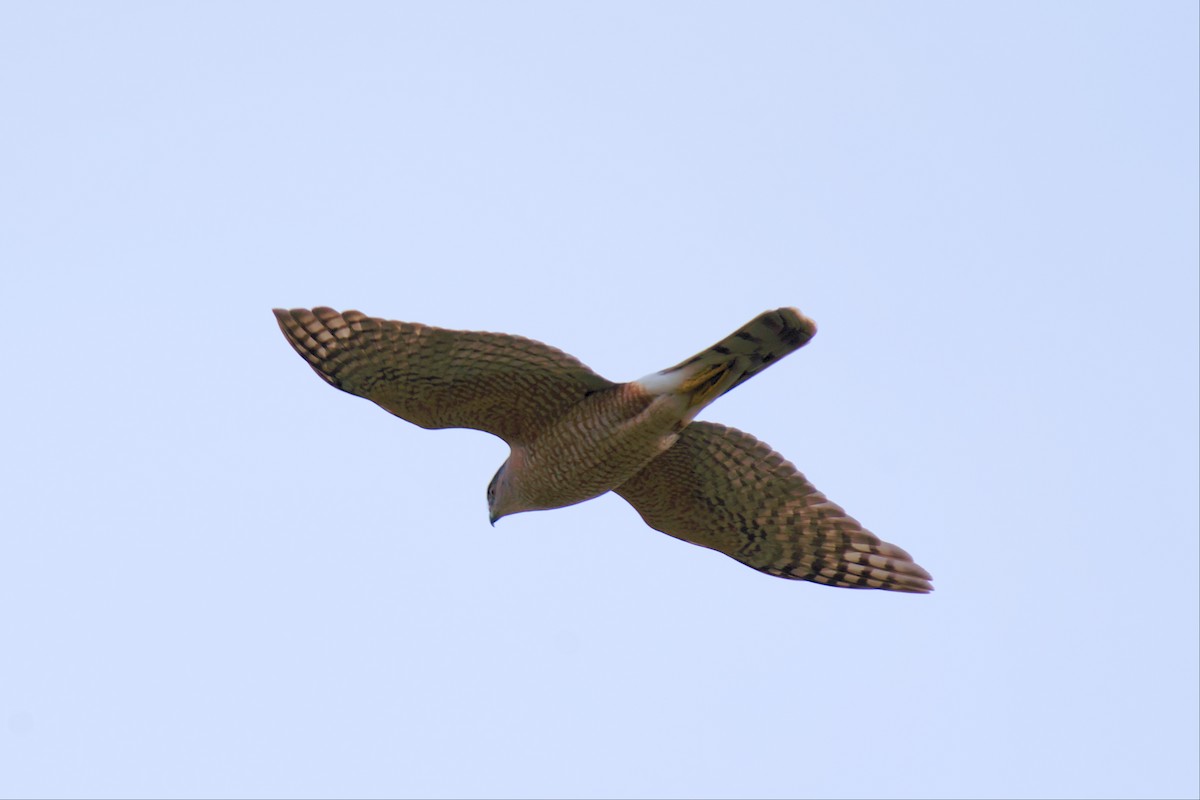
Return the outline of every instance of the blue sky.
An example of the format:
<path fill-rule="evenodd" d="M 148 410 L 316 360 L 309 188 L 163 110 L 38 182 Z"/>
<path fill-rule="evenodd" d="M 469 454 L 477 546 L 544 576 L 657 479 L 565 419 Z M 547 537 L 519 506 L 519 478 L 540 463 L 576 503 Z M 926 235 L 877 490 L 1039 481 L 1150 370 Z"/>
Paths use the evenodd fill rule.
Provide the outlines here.
<path fill-rule="evenodd" d="M 11 3 L 0 5 L 0 277 L 8 334 L 0 490 L 0 796 L 995 797 L 1194 797 L 1199 793 L 1198 244 L 1198 13 L 1196 3 Z M 795 304 L 821 326 L 812 344 L 712 405 L 703 416 L 755 433 L 882 538 L 907 548 L 936 578 L 933 596 L 847 591 L 777 580 L 652 531 L 616 496 L 487 525 L 485 487 L 507 449 L 477 431 L 423 431 L 321 383 L 284 342 L 269 309 L 316 304 L 448 327 L 515 332 L 560 346 L 611 379 L 631 379 L 678 362 L 768 308 Z"/>

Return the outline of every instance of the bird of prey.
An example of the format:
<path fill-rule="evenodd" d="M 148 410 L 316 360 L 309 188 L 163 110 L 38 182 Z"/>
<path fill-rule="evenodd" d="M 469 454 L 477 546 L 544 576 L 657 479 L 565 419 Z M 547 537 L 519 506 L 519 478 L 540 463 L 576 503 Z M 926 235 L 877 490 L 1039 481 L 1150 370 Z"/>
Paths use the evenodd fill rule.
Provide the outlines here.
<path fill-rule="evenodd" d="M 391 413 L 424 428 L 473 428 L 491 433 L 507 441 L 511 452 L 486 489 L 491 522 L 517 512 L 565 507 L 613 491 L 630 503 L 651 527 L 688 542 L 714 549 L 766 574 L 833 586 L 921 593 L 932 591 L 931 577 L 900 548 L 880 540 L 814 488 L 790 462 L 751 435 L 723 425 L 693 420 L 698 412 L 726 392 L 807 343 L 817 331 L 814 323 L 791 307 L 765 312 L 706 350 L 670 368 L 627 383 L 615 383 L 596 374 L 572 356 L 540 342 L 512 335 L 451 330 L 322 308 L 273 311 L 288 342 L 322 379 L 338 389 L 369 399 Z"/>

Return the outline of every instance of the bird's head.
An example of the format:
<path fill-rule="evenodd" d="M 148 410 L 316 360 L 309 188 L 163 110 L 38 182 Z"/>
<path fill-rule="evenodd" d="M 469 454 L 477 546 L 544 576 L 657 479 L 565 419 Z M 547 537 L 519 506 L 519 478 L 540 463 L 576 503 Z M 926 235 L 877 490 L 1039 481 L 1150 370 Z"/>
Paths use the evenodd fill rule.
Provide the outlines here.
<path fill-rule="evenodd" d="M 514 492 L 508 479 L 507 467 L 509 463 L 507 460 L 498 470 L 489 484 L 487 490 L 487 497 L 490 523 L 494 526 L 499 519 L 511 513 L 523 510 L 515 504 Z"/>
<path fill-rule="evenodd" d="M 488 486 L 487 495 L 489 511 L 489 519 L 493 526 L 501 517 L 545 507 L 529 502 L 525 484 L 522 480 L 525 476 L 526 452 L 523 448 L 513 447 L 508 457 L 498 470 Z"/>

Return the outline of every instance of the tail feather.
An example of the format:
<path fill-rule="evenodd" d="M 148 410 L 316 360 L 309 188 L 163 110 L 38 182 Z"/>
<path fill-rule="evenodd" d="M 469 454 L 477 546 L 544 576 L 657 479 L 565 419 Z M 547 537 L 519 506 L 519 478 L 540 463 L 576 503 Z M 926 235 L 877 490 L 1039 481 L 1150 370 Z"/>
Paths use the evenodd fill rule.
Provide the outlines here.
<path fill-rule="evenodd" d="M 689 397 L 689 406 L 705 406 L 717 398 L 731 387 L 731 381 L 735 374 L 732 363 L 728 361 L 721 363 L 704 365 L 695 372 L 686 376 L 680 385 L 679 392 Z"/>
<path fill-rule="evenodd" d="M 675 366 L 642 379 L 639 383 L 651 390 L 678 392 L 687 396 L 692 415 L 722 395 L 808 342 L 816 334 L 816 325 L 794 308 L 783 308 L 763 313 L 712 346 Z"/>

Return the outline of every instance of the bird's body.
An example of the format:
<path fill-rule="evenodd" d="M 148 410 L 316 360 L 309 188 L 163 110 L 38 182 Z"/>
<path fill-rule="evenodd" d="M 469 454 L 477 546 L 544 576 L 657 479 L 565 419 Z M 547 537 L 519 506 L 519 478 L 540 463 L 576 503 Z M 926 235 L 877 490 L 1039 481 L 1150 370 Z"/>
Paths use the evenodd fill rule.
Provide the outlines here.
<path fill-rule="evenodd" d="M 693 421 L 698 412 L 718 397 L 806 343 L 815 333 L 815 325 L 792 308 L 764 313 L 713 346 L 671 368 L 628 383 L 614 383 L 596 375 L 571 356 L 533 340 L 502 334 L 455 331 L 366 317 L 358 312 L 319 308 L 274 311 L 281 328 L 297 352 L 332 386 L 370 399 L 400 417 L 427 428 L 470 427 L 494 433 L 510 443 L 510 455 L 487 489 L 491 521 L 516 512 L 557 508 L 585 501 L 611 490 L 628 500 L 652 527 L 682 539 L 720 551 L 769 574 L 838 586 L 930 592 L 929 576 L 899 548 L 880 541 L 813 488 L 790 463 L 748 434 L 715 424 Z"/>
<path fill-rule="evenodd" d="M 544 510 L 575 504 L 598 496 L 624 483 L 652 460 L 672 446 L 678 437 L 684 405 L 673 395 L 650 395 L 635 383 L 616 385 L 591 393 L 530 440 L 514 442 L 504 472 L 514 476 L 509 488 L 522 500 L 522 510 Z"/>

